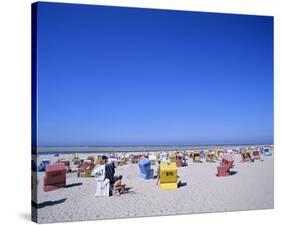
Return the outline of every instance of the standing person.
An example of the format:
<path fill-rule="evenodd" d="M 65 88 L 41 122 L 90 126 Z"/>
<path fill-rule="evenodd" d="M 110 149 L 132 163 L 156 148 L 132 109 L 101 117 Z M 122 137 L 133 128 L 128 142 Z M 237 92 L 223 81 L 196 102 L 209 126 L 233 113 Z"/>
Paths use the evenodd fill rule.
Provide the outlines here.
<path fill-rule="evenodd" d="M 156 175 L 156 185 L 160 184 L 159 183 L 160 175 L 160 166 L 161 162 L 159 159 L 156 164 L 156 169 L 155 167 Z"/>
<path fill-rule="evenodd" d="M 116 180 L 114 174 L 115 176 L 115 167 L 114 162 L 108 163 L 108 157 L 106 156 L 102 156 L 102 164 L 105 165 L 105 179 L 108 179 L 110 182 L 110 189 L 109 191 L 111 196 L 112 194 L 112 192 L 113 186 Z"/>

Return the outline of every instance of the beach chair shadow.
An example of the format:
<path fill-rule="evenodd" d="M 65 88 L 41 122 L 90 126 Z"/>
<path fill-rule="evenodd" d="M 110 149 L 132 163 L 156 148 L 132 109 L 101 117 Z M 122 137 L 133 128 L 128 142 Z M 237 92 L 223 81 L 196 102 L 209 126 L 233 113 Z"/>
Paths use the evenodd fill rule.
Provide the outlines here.
<path fill-rule="evenodd" d="M 179 182 L 178 188 L 185 187 L 183 186 L 187 186 L 187 182 L 181 182 L 180 184 Z"/>
<path fill-rule="evenodd" d="M 230 171 L 229 174 L 231 176 L 236 174 L 238 172 L 236 171 Z"/>
<path fill-rule="evenodd" d="M 47 206 L 52 206 L 63 203 L 65 202 L 66 198 L 65 198 L 63 199 L 62 199 L 54 201 L 47 201 L 40 203 L 34 203 L 36 202 L 32 201 L 32 206 L 37 209 L 39 209 L 43 208 Z"/>
<path fill-rule="evenodd" d="M 79 183 L 74 183 L 66 185 L 65 188 L 69 188 L 77 186 L 80 186 L 84 183 L 80 182 L 77 182 Z"/>

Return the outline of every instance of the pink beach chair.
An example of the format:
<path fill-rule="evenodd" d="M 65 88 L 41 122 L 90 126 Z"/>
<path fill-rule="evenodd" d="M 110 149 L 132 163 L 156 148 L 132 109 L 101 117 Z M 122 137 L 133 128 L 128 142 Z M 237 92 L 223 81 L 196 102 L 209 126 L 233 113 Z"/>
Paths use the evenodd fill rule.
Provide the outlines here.
<path fill-rule="evenodd" d="M 60 159 L 56 162 L 58 163 L 62 163 L 66 166 L 67 172 L 71 172 L 70 165 L 70 161 L 68 160 L 62 159 Z"/>
<path fill-rule="evenodd" d="M 64 164 L 62 163 L 56 163 L 58 164 L 46 165 L 44 183 L 43 187 L 45 192 L 52 191 L 60 188 L 65 187 L 66 183 L 66 168 Z"/>
<path fill-rule="evenodd" d="M 222 162 L 221 166 L 217 167 L 217 176 L 228 176 L 230 174 L 230 170 L 233 166 L 233 164 L 234 160 L 228 159 L 227 158 L 223 158 L 222 161 Z"/>
<path fill-rule="evenodd" d="M 92 160 L 90 161 L 94 162 L 94 157 L 93 156 L 89 156 L 88 155 L 87 160 Z"/>
<path fill-rule="evenodd" d="M 252 153 L 252 158 L 255 160 L 261 160 L 260 153 L 260 151 L 258 150 L 253 150 Z"/>

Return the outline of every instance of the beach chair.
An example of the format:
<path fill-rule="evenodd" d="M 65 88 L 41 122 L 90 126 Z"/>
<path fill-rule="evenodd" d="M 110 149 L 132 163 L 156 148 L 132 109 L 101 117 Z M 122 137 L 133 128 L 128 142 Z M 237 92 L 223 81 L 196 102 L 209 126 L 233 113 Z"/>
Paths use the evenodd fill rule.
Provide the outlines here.
<path fill-rule="evenodd" d="M 140 160 L 138 164 L 139 166 L 140 173 L 140 177 L 142 177 L 144 179 L 153 179 L 153 169 L 151 169 L 151 161 L 148 159 L 143 159 L 141 160 Z"/>
<path fill-rule="evenodd" d="M 207 152 L 206 158 L 206 162 L 216 162 L 216 156 L 214 152 L 209 152 L 208 154 Z"/>
<path fill-rule="evenodd" d="M 94 161 L 94 157 L 92 156 L 88 156 L 87 159 L 88 160 L 92 161 L 93 163 Z"/>
<path fill-rule="evenodd" d="M 73 161 L 73 164 L 77 166 L 80 165 L 81 161 L 79 157 L 74 157 L 72 161 Z"/>
<path fill-rule="evenodd" d="M 131 163 L 136 164 L 140 161 L 139 160 L 144 156 L 139 154 L 138 154 L 135 154 L 131 155 L 130 159 Z"/>
<path fill-rule="evenodd" d="M 177 169 L 176 163 L 161 163 L 160 168 L 160 189 L 163 190 L 173 190 L 178 188 L 178 184 Z"/>
<path fill-rule="evenodd" d="M 79 177 L 81 176 L 82 178 L 82 176 L 86 177 L 90 177 L 92 176 L 91 172 L 92 173 L 94 166 L 94 165 L 91 160 L 84 160 L 80 168 L 78 168 L 77 176 Z"/>
<path fill-rule="evenodd" d="M 252 160 L 251 153 L 248 151 L 242 151 L 241 154 L 241 162 L 251 162 Z"/>
<path fill-rule="evenodd" d="M 255 160 L 261 160 L 260 153 L 260 151 L 258 150 L 253 150 L 252 153 L 252 158 Z"/>
<path fill-rule="evenodd" d="M 220 166 L 217 167 L 217 176 L 228 176 L 230 174 L 230 170 L 233 166 L 233 163 L 234 161 L 230 159 L 224 158 L 223 158 Z"/>
<path fill-rule="evenodd" d="M 110 186 L 110 181 L 109 179 L 105 179 L 105 165 L 100 165 L 102 166 L 98 166 L 94 171 L 94 175 L 97 183 L 96 187 L 96 191 L 95 195 L 96 197 L 100 197 L 109 196 Z"/>
<path fill-rule="evenodd" d="M 176 156 L 174 155 L 170 155 L 169 158 L 169 162 L 176 162 Z"/>
<path fill-rule="evenodd" d="M 200 153 L 198 152 L 194 152 L 193 155 L 193 162 L 201 162 Z"/>
<path fill-rule="evenodd" d="M 202 161 L 205 157 L 204 151 L 202 150 L 200 150 L 200 160 Z"/>
<path fill-rule="evenodd" d="M 157 155 L 155 154 L 150 154 L 149 157 L 149 161 L 150 159 L 152 163 L 153 162 L 157 161 Z"/>
<path fill-rule="evenodd" d="M 46 165 L 45 172 L 44 180 L 43 189 L 45 192 L 56 190 L 60 188 L 65 187 L 66 183 L 66 168 L 64 164 L 62 163 L 58 163 L 54 164 L 50 164 Z"/>
<path fill-rule="evenodd" d="M 123 158 L 119 160 L 118 159 L 117 164 L 118 166 L 122 166 L 127 164 L 128 160 L 127 158 Z"/>
<path fill-rule="evenodd" d="M 216 155 L 217 160 L 221 161 L 224 155 L 224 151 L 220 150 L 219 150 L 215 153 L 217 153 L 217 157 Z"/>
<path fill-rule="evenodd" d="M 70 161 L 68 160 L 63 159 L 59 159 L 57 163 L 62 163 L 67 167 L 71 166 L 70 165 Z"/>
<path fill-rule="evenodd" d="M 70 161 L 69 160 L 61 159 L 60 159 L 56 162 L 58 163 L 62 163 L 66 166 L 67 172 L 70 172 L 71 171 L 70 166 Z"/>
<path fill-rule="evenodd" d="M 45 171 L 46 165 L 47 165 L 51 164 L 51 161 L 49 160 L 42 160 L 39 165 L 38 170 L 41 172 Z"/>
<path fill-rule="evenodd" d="M 263 149 L 263 156 L 272 156 L 272 153 L 268 150 L 270 149 Z"/>
<path fill-rule="evenodd" d="M 168 160 L 168 153 L 166 152 L 162 152 L 160 155 L 160 161 L 163 162 L 168 162 L 169 158 Z"/>

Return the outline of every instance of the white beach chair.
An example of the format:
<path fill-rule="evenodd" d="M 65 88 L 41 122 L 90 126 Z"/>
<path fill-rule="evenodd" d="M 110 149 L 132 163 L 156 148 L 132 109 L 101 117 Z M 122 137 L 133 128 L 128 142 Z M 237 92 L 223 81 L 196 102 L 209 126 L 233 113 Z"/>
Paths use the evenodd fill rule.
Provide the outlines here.
<path fill-rule="evenodd" d="M 167 152 L 164 152 L 160 154 L 160 158 L 161 162 L 168 162 L 169 160 L 168 161 L 168 156 Z"/>
<path fill-rule="evenodd" d="M 98 197 L 110 196 L 109 195 L 110 183 L 109 179 L 105 179 L 104 181 L 97 181 L 97 187 L 95 196 Z"/>
<path fill-rule="evenodd" d="M 96 188 L 96 192 L 95 196 L 98 197 L 98 196 L 102 197 L 105 196 L 109 196 L 110 184 L 110 183 L 109 179 L 105 179 L 105 165 L 102 165 L 100 166 L 94 170 L 94 174 L 96 179 L 97 184 Z"/>

